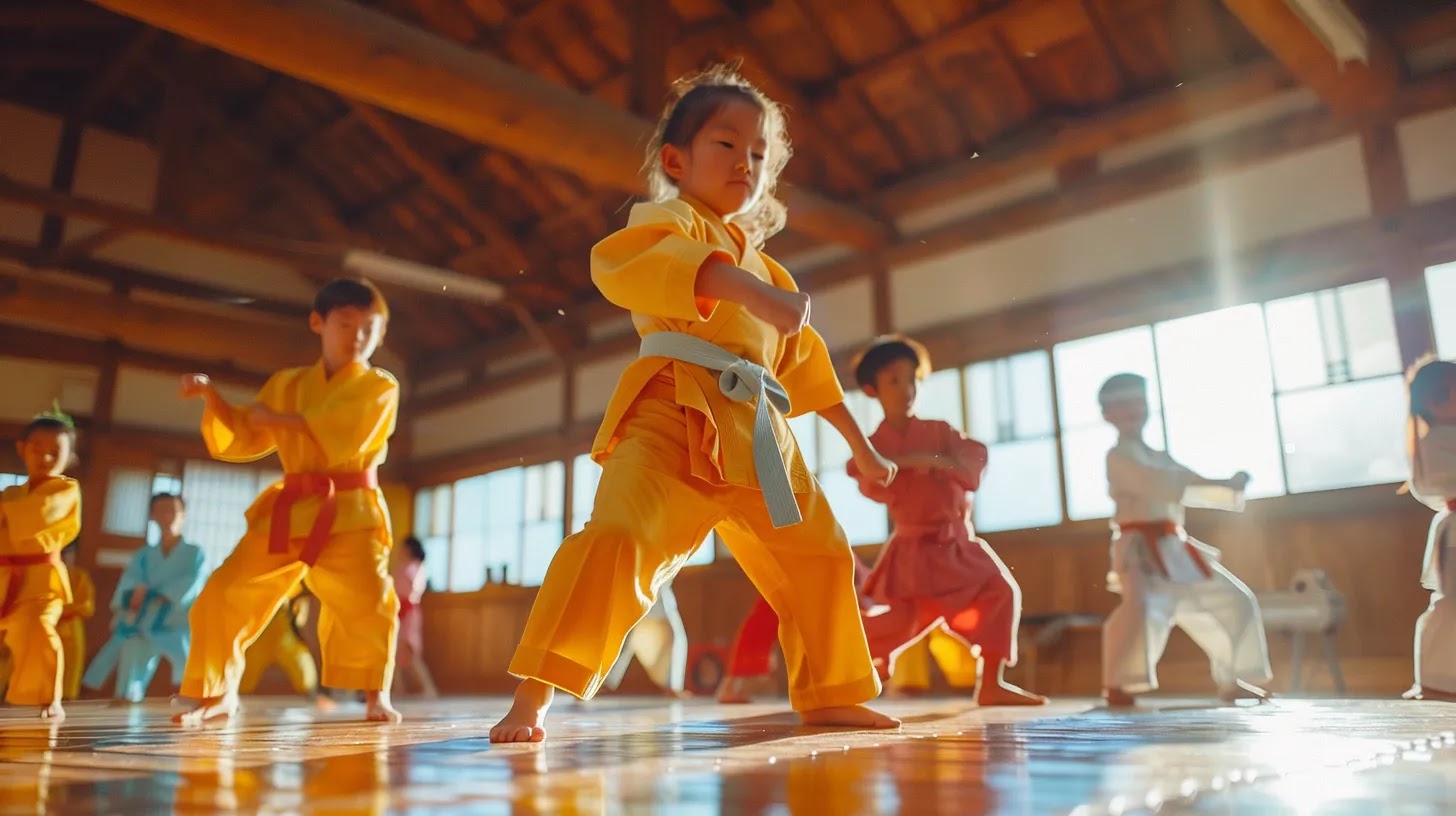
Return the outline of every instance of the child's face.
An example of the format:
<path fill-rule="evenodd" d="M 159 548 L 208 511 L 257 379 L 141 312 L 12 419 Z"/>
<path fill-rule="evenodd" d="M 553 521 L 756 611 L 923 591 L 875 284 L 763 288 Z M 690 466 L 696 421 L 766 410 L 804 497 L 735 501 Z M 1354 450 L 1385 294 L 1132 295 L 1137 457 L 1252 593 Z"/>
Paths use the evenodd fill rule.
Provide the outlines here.
<path fill-rule="evenodd" d="M 332 309 L 326 317 L 321 317 L 316 313 L 310 314 L 310 328 L 321 337 L 324 359 L 338 367 L 353 362 L 367 362 L 376 350 L 384 335 L 385 329 L 385 318 L 377 309 L 343 306 Z"/>
<path fill-rule="evenodd" d="M 1121 433 L 1126 435 L 1140 434 L 1148 420 L 1148 407 L 1145 394 L 1137 393 L 1118 397 L 1103 403 L 1102 408 L 1104 419 L 1113 425 Z"/>
<path fill-rule="evenodd" d="M 662 159 L 665 172 L 674 180 L 681 192 L 702 202 L 721 216 L 727 217 L 747 210 L 757 201 L 763 189 L 768 143 L 763 131 L 764 114 L 757 106 L 741 100 L 730 100 L 705 123 L 686 150 L 670 145 L 664 145 Z"/>
<path fill-rule="evenodd" d="M 1444 398 L 1431 406 L 1430 414 L 1435 421 L 1442 424 L 1451 424 L 1456 423 L 1456 388 L 1446 393 Z"/>
<path fill-rule="evenodd" d="M 151 508 L 151 518 L 158 526 L 166 538 L 180 538 L 185 524 L 185 509 L 182 503 L 174 498 L 158 499 Z"/>
<path fill-rule="evenodd" d="M 874 385 L 865 388 L 866 393 L 879 401 L 886 416 L 908 416 L 913 409 L 918 391 L 917 366 L 915 362 L 904 358 L 898 358 L 883 366 L 876 372 Z"/>
<path fill-rule="evenodd" d="M 39 481 L 60 476 L 64 471 L 72 456 L 73 440 L 69 433 L 54 428 L 37 428 L 31 432 L 27 439 L 17 443 L 17 449 L 26 466 L 28 478 L 33 481 Z"/>

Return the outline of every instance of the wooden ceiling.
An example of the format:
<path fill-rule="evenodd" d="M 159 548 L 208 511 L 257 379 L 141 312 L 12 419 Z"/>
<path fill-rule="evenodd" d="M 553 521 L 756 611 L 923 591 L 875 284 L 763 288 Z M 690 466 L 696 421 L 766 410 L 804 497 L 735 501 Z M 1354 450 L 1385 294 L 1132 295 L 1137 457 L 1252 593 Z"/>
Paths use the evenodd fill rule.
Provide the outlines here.
<path fill-rule="evenodd" d="M 0 253 L 114 282 L 120 294 L 146 288 L 244 311 L 296 317 L 299 305 L 95 260 L 91 253 L 134 230 L 203 234 L 216 245 L 288 263 L 300 245 L 359 246 L 497 281 L 510 293 L 508 306 L 487 306 L 392 286 L 394 345 L 411 363 L 459 357 L 461 351 L 522 334 L 562 351 L 587 343 L 587 324 L 607 314 L 587 274 L 590 245 L 624 221 L 633 192 L 574 174 L 534 152 L 493 147 L 383 110 L 136 21 L 81 0 L 0 0 L 0 98 L 147 140 L 161 150 L 163 171 L 155 220 L 122 218 L 93 238 L 61 246 L 58 217 L 49 218 L 39 249 L 0 245 Z M 379 0 L 353 4 L 516 66 L 562 87 L 650 118 L 659 107 L 669 78 L 724 59 L 743 59 L 745 72 L 788 108 L 796 155 L 785 176 L 795 189 L 847 207 L 892 238 L 895 218 L 946 196 L 946 181 L 989 172 L 975 157 L 1027 156 L 1004 173 L 1052 160 L 1059 172 L 1075 176 L 1084 157 L 1022 150 L 1061 130 L 1166 95 L 1179 86 L 1231 77 L 1263 77 L 1266 85 L 1321 84 L 1282 51 L 1287 32 L 1251 17 L 1245 0 Z M 1451 2 L 1362 0 L 1351 4 L 1383 43 L 1451 23 Z M 49 195 L 0 182 L 0 197 L 41 203 L 54 215 L 75 212 L 64 138 Z M 796 229 L 792 226 L 770 249 L 788 258 L 825 243 L 822 230 Z M 1346 101 L 1343 88 L 1320 96 L 1335 110 Z M 298 263 L 310 280 L 329 274 L 316 263 Z M 1368 84 L 1388 81 L 1372 62 Z M 1128 134 L 1113 127 L 1104 136 L 1111 143 Z M 1388 82 L 1405 69 L 1391 63 Z"/>

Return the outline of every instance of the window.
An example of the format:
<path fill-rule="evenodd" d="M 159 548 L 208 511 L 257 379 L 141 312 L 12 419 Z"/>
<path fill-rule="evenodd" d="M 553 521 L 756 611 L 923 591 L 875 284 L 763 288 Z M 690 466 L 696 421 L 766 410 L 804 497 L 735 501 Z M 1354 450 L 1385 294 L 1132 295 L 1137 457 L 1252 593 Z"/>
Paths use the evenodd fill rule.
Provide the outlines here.
<path fill-rule="evenodd" d="M 1181 463 L 1211 478 L 1225 478 L 1243 470 L 1252 476 L 1246 493 L 1250 498 L 1281 495 L 1286 491 L 1273 399 L 1273 380 L 1266 342 L 1263 312 L 1258 304 L 1249 304 L 1155 324 L 1154 331 L 1169 452 Z"/>
<path fill-rule="evenodd" d="M 1290 493 L 1400 481 L 1407 475 L 1403 438 L 1406 400 L 1388 284 L 1381 279 L 1269 302 L 1265 311 L 1284 464 Z"/>
<path fill-rule="evenodd" d="M 27 474 L 4 473 L 0 473 L 0 491 L 11 486 L 25 484 L 28 480 Z"/>
<path fill-rule="evenodd" d="M 1425 276 L 1436 346 L 1436 352 L 1441 359 L 1451 360 L 1456 358 L 1456 262 L 1427 268 Z"/>
<path fill-rule="evenodd" d="M 1104 381 L 1113 374 L 1125 372 L 1144 376 L 1148 385 L 1149 421 L 1143 436 L 1154 447 L 1165 447 L 1159 380 L 1151 327 L 1142 326 L 1130 329 L 1059 344 L 1054 348 L 1057 400 L 1062 425 L 1061 432 L 1069 518 L 1076 520 L 1110 517 L 1113 509 L 1106 478 L 1106 454 L 1116 442 L 1116 431 L 1102 419 L 1097 393 Z"/>
<path fill-rule="evenodd" d="M 262 491 L 281 478 L 281 473 L 206 461 L 189 461 L 184 466 L 180 490 L 188 508 L 184 538 L 198 546 L 206 553 L 206 570 L 215 569 L 232 551 L 248 528 L 244 513 Z M 143 494 L 152 489 L 149 475 Z"/>
<path fill-rule="evenodd" d="M 563 538 L 566 500 L 565 465 L 561 461 L 525 468 L 525 514 L 522 531 L 521 584 L 529 586 L 539 586 L 553 557 Z"/>
<path fill-rule="evenodd" d="M 1039 350 L 1010 357 L 973 364 L 965 369 L 966 397 L 970 422 L 970 435 L 988 446 L 989 464 L 974 504 L 975 529 L 986 532 L 1054 525 L 1063 520 L 1049 354 Z"/>
<path fill-rule="evenodd" d="M 576 533 L 583 529 L 590 517 L 602 470 L 601 466 L 595 463 L 587 453 L 576 457 L 573 461 L 573 469 L 572 532 Z M 711 531 L 703 542 L 685 562 L 685 566 L 694 566 L 710 564 L 716 559 L 716 537 Z"/>
<path fill-rule="evenodd" d="M 816 477 L 838 521 L 852 545 L 880 543 L 888 538 L 888 514 L 885 507 L 864 497 L 859 491 L 857 484 L 848 474 L 846 468 L 851 456 L 851 451 L 841 435 L 825 421 L 814 416 L 816 440 L 813 446 L 814 460 L 805 451 L 805 461 Z M 859 391 L 846 394 L 845 404 L 859 425 L 868 433 L 873 431 L 884 418 L 878 403 Z M 795 421 L 796 439 L 804 423 L 802 418 Z"/>
<path fill-rule="evenodd" d="M 964 388 L 961 369 L 943 369 L 933 373 L 920 383 L 917 394 L 915 412 L 918 417 L 944 421 L 964 433 L 965 425 Z"/>
<path fill-rule="evenodd" d="M 113 535 L 140 538 L 147 537 L 149 522 L 148 508 L 154 474 L 150 469 L 114 468 L 109 475 L 102 527 L 104 533 Z"/>
<path fill-rule="evenodd" d="M 436 591 L 445 591 L 449 586 L 451 548 L 450 539 L 451 502 L 453 495 L 453 485 L 445 484 L 418 490 L 415 495 L 414 521 L 415 527 L 413 534 L 420 539 L 425 551 L 425 567 L 429 587 Z"/>

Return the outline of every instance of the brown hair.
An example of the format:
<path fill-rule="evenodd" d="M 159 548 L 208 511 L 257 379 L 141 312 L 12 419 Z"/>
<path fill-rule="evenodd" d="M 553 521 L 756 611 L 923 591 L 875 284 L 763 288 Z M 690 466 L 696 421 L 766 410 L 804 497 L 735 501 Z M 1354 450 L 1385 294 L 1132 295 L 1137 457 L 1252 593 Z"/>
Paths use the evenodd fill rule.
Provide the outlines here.
<path fill-rule="evenodd" d="M 712 67 L 698 74 L 681 78 L 673 84 L 673 98 L 665 109 L 649 144 L 644 171 L 647 177 L 651 200 L 659 202 L 675 198 L 678 193 L 676 183 L 663 171 L 661 156 L 663 147 L 669 144 L 682 148 L 688 147 L 707 123 L 730 101 L 742 101 L 757 107 L 764 116 L 764 135 L 768 145 L 765 155 L 764 179 L 762 193 L 750 209 L 733 217 L 732 221 L 743 230 L 749 241 L 758 246 L 784 228 L 787 218 L 786 207 L 775 196 L 778 178 L 792 154 L 783 109 L 738 73 L 736 65 L 726 64 Z"/>
<path fill-rule="evenodd" d="M 1456 389 L 1456 363 L 1443 361 L 1427 356 L 1417 361 L 1408 372 L 1409 407 L 1406 440 L 1413 480 L 1421 468 L 1419 444 L 1422 423 L 1428 428 L 1434 424 L 1433 410 L 1437 404 L 1449 400 Z"/>
<path fill-rule="evenodd" d="M 851 364 L 856 381 L 861 388 L 875 386 L 880 371 L 896 360 L 909 360 L 915 367 L 915 378 L 922 381 L 931 374 L 931 363 L 928 350 L 919 342 L 901 335 L 888 335 L 878 338 L 856 355 Z"/>
<path fill-rule="evenodd" d="M 312 310 L 322 318 L 326 318 L 330 312 L 337 308 L 352 307 L 363 309 L 372 309 L 380 313 L 387 323 L 389 316 L 389 310 L 387 302 L 382 293 L 372 282 L 364 278 L 337 278 L 324 285 L 316 294 Z"/>

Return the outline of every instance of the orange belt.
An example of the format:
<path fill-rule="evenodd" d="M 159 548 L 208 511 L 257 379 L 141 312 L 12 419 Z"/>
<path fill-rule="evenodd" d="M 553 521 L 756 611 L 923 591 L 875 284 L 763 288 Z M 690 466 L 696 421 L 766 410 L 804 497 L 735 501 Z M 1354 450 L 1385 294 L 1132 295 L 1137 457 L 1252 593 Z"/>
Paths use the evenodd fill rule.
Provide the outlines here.
<path fill-rule="evenodd" d="M 374 489 L 378 488 L 377 469 L 372 467 L 361 472 L 285 474 L 283 488 L 276 498 L 271 521 L 269 543 L 269 553 L 283 553 L 288 551 L 291 531 L 291 511 L 298 500 L 310 496 L 319 496 L 322 500 L 316 517 L 297 559 L 310 566 L 315 563 L 330 533 L 337 514 L 337 492 L 361 489 Z"/>
<path fill-rule="evenodd" d="M 1451 499 L 1446 502 L 1446 507 L 1448 511 L 1456 512 L 1456 499 Z"/>
<path fill-rule="evenodd" d="M 1143 534 L 1146 551 L 1155 568 L 1166 578 L 1170 578 L 1170 574 L 1157 544 L 1158 540 L 1167 535 L 1177 535 L 1183 543 L 1189 557 L 1205 578 L 1212 577 L 1212 572 L 1201 552 L 1188 540 L 1180 525 L 1171 520 L 1117 523 L 1120 533 L 1139 532 Z"/>
<path fill-rule="evenodd" d="M 12 612 L 20 591 L 23 573 L 21 568 L 48 564 L 61 565 L 60 553 L 38 553 L 34 554 L 0 556 L 0 568 L 7 568 L 3 601 L 0 601 L 0 618 L 6 617 Z"/>

